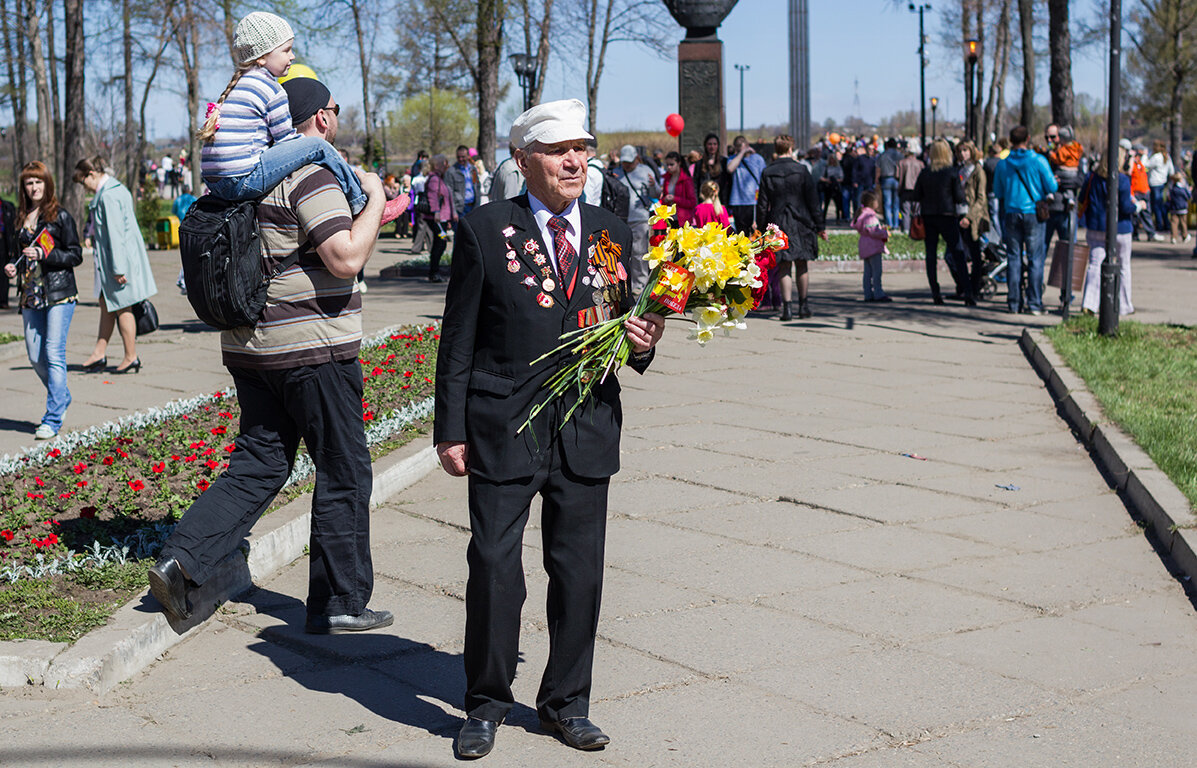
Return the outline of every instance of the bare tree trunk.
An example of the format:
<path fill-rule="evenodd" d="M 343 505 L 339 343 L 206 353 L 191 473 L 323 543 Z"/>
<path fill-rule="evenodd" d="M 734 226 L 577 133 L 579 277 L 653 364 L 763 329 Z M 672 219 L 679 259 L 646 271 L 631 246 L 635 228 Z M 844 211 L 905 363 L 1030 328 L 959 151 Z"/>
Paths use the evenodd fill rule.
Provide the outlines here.
<path fill-rule="evenodd" d="M 133 40 L 131 30 L 131 17 L 130 0 L 122 0 L 122 47 L 124 72 L 122 77 L 123 87 L 125 124 L 124 128 L 125 158 L 125 183 L 135 197 L 141 192 L 138 182 L 140 170 L 136 163 L 138 155 L 135 145 L 138 137 L 135 122 L 132 64 L 132 50 Z"/>
<path fill-rule="evenodd" d="M 546 71 L 550 53 L 549 38 L 551 27 L 552 9 L 554 0 L 543 0 L 543 14 L 539 27 L 539 35 L 536 53 L 537 69 L 537 76 L 531 94 L 531 103 L 535 105 L 541 102 L 543 91 Z"/>
<path fill-rule="evenodd" d="M 1048 0 L 1050 61 L 1049 85 L 1051 93 L 1051 102 L 1052 122 L 1058 125 L 1074 126 L 1074 96 L 1071 69 L 1071 43 L 1068 0 Z"/>
<path fill-rule="evenodd" d="M 75 166 L 84 155 L 83 138 L 86 134 L 87 112 L 85 86 L 85 45 L 83 0 L 64 0 L 65 56 L 65 83 L 66 108 L 64 112 L 62 149 L 63 169 L 60 186 L 60 193 L 63 204 L 79 223 L 83 222 L 83 196 L 81 186 L 71 181 Z"/>
<path fill-rule="evenodd" d="M 17 36 L 18 52 L 23 46 L 23 40 L 20 36 L 21 25 L 17 23 L 9 23 L 9 14 L 6 0 L 0 0 L 0 17 L 3 21 L 3 42 L 7 71 L 10 105 L 13 117 L 13 180 L 14 188 L 23 162 L 26 116 L 25 92 L 23 84 L 24 80 L 24 66 L 20 67 L 22 85 L 18 87 L 17 70 L 14 64 L 13 40 L 10 34 L 10 30 Z M 19 16 L 19 6 L 13 12 Z"/>
<path fill-rule="evenodd" d="M 222 28 L 229 52 L 234 68 L 238 67 L 240 63 L 237 60 L 234 47 L 235 31 L 235 27 L 237 19 L 236 11 L 234 7 L 234 0 L 220 0 L 222 12 Z"/>
<path fill-rule="evenodd" d="M 351 0 L 350 3 L 359 56 L 359 63 L 362 82 L 362 91 L 365 132 L 365 161 L 367 165 L 374 159 L 373 132 L 373 113 L 371 109 L 369 92 L 370 76 L 369 56 L 367 55 L 365 35 L 361 15 L 361 6 L 359 0 Z"/>
<path fill-rule="evenodd" d="M 59 109 L 60 95 L 57 61 L 56 57 L 54 5 L 54 0 L 45 0 L 46 26 L 46 55 L 50 85 L 50 100 L 55 152 L 54 163 L 51 167 L 54 174 L 61 180 L 65 175 L 65 169 L 62 164 L 63 158 L 63 127 Z"/>
<path fill-rule="evenodd" d="M 140 101 L 137 125 L 138 132 L 134 154 L 134 163 L 137 170 L 137 186 L 139 195 L 143 178 L 141 171 L 145 163 L 145 149 L 147 145 L 145 133 L 146 119 L 146 111 L 152 86 L 166 50 L 176 35 L 179 21 L 172 18 L 173 12 L 174 0 L 169 0 L 166 11 L 166 17 L 171 26 L 162 30 L 156 53 L 153 58 L 151 69 L 146 80 Z M 191 158 L 192 168 L 199 169 L 199 156 Z M 199 186 L 193 186 L 193 193 L 198 196 Z"/>
<path fill-rule="evenodd" d="M 1023 65 L 1023 86 L 1020 110 L 1020 123 L 1030 131 L 1032 126 L 1034 107 L 1035 73 L 1035 60 L 1033 44 L 1033 0 L 1019 0 L 1019 18 Z"/>
<path fill-rule="evenodd" d="M 506 0 L 478 0 L 476 35 L 478 58 L 475 80 L 477 85 L 479 130 L 477 151 L 487 167 L 493 167 L 497 142 L 495 116 L 497 111 L 499 90 L 498 79 L 503 43 L 503 24 L 506 13 Z"/>
<path fill-rule="evenodd" d="M 996 135 L 1000 135 L 1004 102 L 1004 87 L 1010 44 L 1009 16 L 1010 0 L 1001 0 L 995 35 L 993 63 L 993 77 L 990 82 L 988 98 L 986 103 L 983 121 L 986 132 L 992 127 L 992 132 Z"/>
<path fill-rule="evenodd" d="M 195 11 L 193 0 L 183 0 L 182 15 L 175 30 L 175 36 L 186 83 L 188 118 L 188 161 L 192 178 L 191 189 L 197 192 L 201 186 L 200 152 L 201 148 L 197 137 L 198 129 L 197 119 L 199 104 L 199 75 L 198 44 L 199 26 Z"/>
<path fill-rule="evenodd" d="M 607 0 L 602 34 L 598 41 L 599 50 L 595 49 L 596 42 L 595 38 L 598 19 L 598 0 L 590 0 L 588 11 L 588 58 L 586 82 L 588 105 L 589 131 L 593 134 L 597 127 L 597 102 L 600 83 L 604 67 L 606 53 L 610 37 L 614 0 Z"/>
<path fill-rule="evenodd" d="M 49 85 L 38 14 L 36 7 L 36 0 L 25 0 L 25 33 L 29 43 L 30 61 L 34 75 L 38 119 L 37 121 L 38 159 L 45 163 L 53 171 L 55 167 L 55 157 L 53 116 L 50 101 Z"/>

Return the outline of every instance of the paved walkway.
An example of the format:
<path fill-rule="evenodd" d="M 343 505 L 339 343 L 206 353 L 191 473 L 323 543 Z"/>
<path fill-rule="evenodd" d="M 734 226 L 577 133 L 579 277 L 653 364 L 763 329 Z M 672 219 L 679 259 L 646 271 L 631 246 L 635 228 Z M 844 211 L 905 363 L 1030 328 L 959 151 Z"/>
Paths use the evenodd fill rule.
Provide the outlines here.
<path fill-rule="evenodd" d="M 613 745 L 597 754 L 578 754 L 538 731 L 531 708 L 547 645 L 537 514 L 525 541 L 529 588 L 516 707 L 486 764 L 492 766 L 793 766 L 878 767 L 1189 766 L 1197 739 L 1197 612 L 1069 432 L 1015 342 L 1025 321 L 988 308 L 931 307 L 919 275 L 886 276 L 897 303 L 879 307 L 859 302 L 859 275 L 815 276 L 815 319 L 805 322 L 754 321 L 746 334 L 697 348 L 675 326 L 647 376 L 624 375 L 624 470 L 613 483 L 605 603 L 597 652 L 592 715 L 612 735 Z M 375 605 L 396 611 L 394 628 L 366 636 L 307 637 L 301 630 L 307 565 L 301 560 L 218 614 L 201 630 L 130 681 L 103 696 L 29 689 L 0 694 L 0 763 L 7 765 L 448 766 L 459 716 L 466 532 L 465 484 L 437 472 L 374 514 Z M 220 376 L 211 336 L 178 329 L 148 345 L 135 403 L 154 402 Z M 1194 323 L 1189 252 L 1164 247 L 1136 266 L 1136 303 L 1144 319 Z M 413 281 L 371 285 L 365 308 L 372 328 L 432 315 L 439 292 Z M 18 367 L 6 380 L 32 375 Z"/>

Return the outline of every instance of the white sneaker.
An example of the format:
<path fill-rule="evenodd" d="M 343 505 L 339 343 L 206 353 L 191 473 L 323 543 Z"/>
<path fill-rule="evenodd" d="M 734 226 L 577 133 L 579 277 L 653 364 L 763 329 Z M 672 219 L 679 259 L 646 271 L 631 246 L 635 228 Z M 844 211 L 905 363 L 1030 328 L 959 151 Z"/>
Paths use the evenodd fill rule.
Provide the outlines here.
<path fill-rule="evenodd" d="M 1190 242 L 1192 238 L 1192 234 L 1186 234 L 1182 242 L 1186 243 Z"/>
<path fill-rule="evenodd" d="M 34 434 L 35 440 L 47 440 L 56 437 L 57 431 L 45 423 L 39 425 Z"/>
<path fill-rule="evenodd" d="M 1151 240 L 1155 242 L 1163 242 L 1165 238 L 1162 234 L 1157 233 L 1151 236 Z"/>
<path fill-rule="evenodd" d="M 359 292 L 364 294 L 368 292 L 368 287 L 365 281 L 358 282 L 358 288 Z"/>

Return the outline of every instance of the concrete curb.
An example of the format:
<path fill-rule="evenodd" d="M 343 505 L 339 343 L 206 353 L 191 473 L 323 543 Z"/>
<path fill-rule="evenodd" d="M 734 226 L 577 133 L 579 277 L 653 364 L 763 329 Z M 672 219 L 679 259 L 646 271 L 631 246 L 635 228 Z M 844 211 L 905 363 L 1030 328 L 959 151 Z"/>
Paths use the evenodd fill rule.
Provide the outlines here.
<path fill-rule="evenodd" d="M 242 548 L 229 555 L 222 563 L 215 576 L 192 594 L 193 616 L 185 622 L 170 622 L 147 590 L 116 611 L 104 627 L 97 628 L 72 645 L 34 641 L 0 642 L 0 687 L 31 684 L 57 688 L 87 688 L 101 694 L 149 665 L 165 651 L 190 635 L 193 629 L 206 623 L 222 603 L 252 587 L 254 582 L 266 579 L 303 554 L 309 540 L 311 494 L 305 494 L 260 520 Z M 433 447 L 419 438 L 376 462 L 370 508 L 377 507 L 439 466 Z"/>
<path fill-rule="evenodd" d="M 1062 360 L 1041 330 L 1023 329 L 1020 346 L 1056 401 L 1060 414 L 1070 425 L 1134 513 L 1146 520 L 1161 543 L 1186 578 L 1197 579 L 1197 519 L 1186 497 L 1131 438 L 1115 425 L 1106 420 L 1098 403 L 1082 381 Z"/>

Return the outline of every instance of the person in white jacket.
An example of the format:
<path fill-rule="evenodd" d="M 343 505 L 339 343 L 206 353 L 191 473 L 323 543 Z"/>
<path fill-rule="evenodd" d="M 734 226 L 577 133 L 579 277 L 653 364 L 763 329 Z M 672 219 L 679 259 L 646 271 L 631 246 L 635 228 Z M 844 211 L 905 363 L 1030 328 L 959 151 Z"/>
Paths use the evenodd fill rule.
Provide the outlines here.
<path fill-rule="evenodd" d="M 1166 144 L 1161 140 L 1156 140 L 1153 144 L 1152 154 L 1144 161 L 1144 167 L 1147 173 L 1150 196 L 1150 208 L 1157 232 L 1162 232 L 1168 224 L 1167 211 L 1164 200 L 1164 191 L 1169 179 L 1175 171 L 1173 164 L 1166 151 Z"/>

